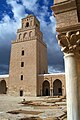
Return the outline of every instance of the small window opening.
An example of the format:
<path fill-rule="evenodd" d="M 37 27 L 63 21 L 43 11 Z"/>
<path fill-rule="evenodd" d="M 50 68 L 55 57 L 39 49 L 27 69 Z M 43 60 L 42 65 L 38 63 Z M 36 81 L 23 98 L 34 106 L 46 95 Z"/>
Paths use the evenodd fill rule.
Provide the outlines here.
<path fill-rule="evenodd" d="M 20 96 L 23 96 L 23 90 L 20 90 Z"/>
<path fill-rule="evenodd" d="M 32 37 L 32 31 L 29 32 L 29 37 Z"/>
<path fill-rule="evenodd" d="M 22 50 L 22 57 L 24 54 L 24 50 Z"/>
<path fill-rule="evenodd" d="M 23 75 L 21 75 L 21 80 L 23 80 Z"/>
<path fill-rule="evenodd" d="M 21 67 L 24 67 L 24 62 L 21 62 Z"/>
<path fill-rule="evenodd" d="M 29 27 L 29 22 L 27 22 L 26 25 L 26 27 Z"/>

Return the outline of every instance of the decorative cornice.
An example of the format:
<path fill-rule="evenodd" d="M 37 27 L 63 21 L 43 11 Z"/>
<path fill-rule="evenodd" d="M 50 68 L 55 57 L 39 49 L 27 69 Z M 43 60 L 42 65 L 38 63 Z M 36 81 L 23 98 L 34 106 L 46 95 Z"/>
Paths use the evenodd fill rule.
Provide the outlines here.
<path fill-rule="evenodd" d="M 59 3 L 61 4 L 53 4 L 55 5 L 51 7 L 54 12 L 55 16 L 56 14 L 60 14 L 60 13 L 69 11 L 77 9 L 76 4 L 77 3 L 73 0 L 69 0 L 71 1 L 61 2 Z"/>
<path fill-rule="evenodd" d="M 62 0 L 63 1 L 54 0 L 54 5 L 65 3 L 69 1 L 72 1 L 70 0 L 64 0 L 66 1 Z"/>
<path fill-rule="evenodd" d="M 20 39 L 14 40 L 13 39 L 12 44 L 17 43 L 28 41 L 35 40 L 38 38 L 35 36 L 32 37 L 29 37 L 25 39 Z"/>
<path fill-rule="evenodd" d="M 56 31 L 58 32 L 65 33 L 68 31 L 79 31 L 80 29 L 80 23 L 76 23 L 78 24 L 70 25 L 65 27 L 61 27 L 60 29 L 60 27 L 56 27 Z"/>
<path fill-rule="evenodd" d="M 27 33 L 27 30 L 31 30 L 37 28 L 34 26 L 32 27 L 22 28 L 17 30 L 17 33 L 26 31 Z"/>
<path fill-rule="evenodd" d="M 24 42 L 28 41 L 37 40 L 41 43 L 47 48 L 47 47 L 46 43 L 42 40 L 42 37 L 41 39 L 36 36 L 32 36 L 34 37 L 29 37 L 25 39 L 20 39 L 14 40 L 13 39 L 12 44 Z"/>
<path fill-rule="evenodd" d="M 58 43 L 62 48 L 61 47 L 61 51 L 63 51 L 65 53 L 72 53 L 79 52 L 80 46 L 80 31 L 75 31 L 77 32 L 67 32 L 66 34 L 62 34 L 62 33 L 57 35 Z"/>

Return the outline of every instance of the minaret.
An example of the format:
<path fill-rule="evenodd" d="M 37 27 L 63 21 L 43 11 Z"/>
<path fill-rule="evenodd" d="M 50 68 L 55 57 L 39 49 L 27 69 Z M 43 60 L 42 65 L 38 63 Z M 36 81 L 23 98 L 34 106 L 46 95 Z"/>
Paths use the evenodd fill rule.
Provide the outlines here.
<path fill-rule="evenodd" d="M 54 0 L 54 6 L 52 6 L 52 10 L 54 11 L 54 16 L 56 17 L 56 21 L 57 25 L 56 29 L 58 33 L 58 37 L 57 35 L 59 45 L 61 46 L 61 50 L 64 54 L 65 64 L 66 83 L 66 87 L 67 103 L 67 120 L 80 120 L 80 0 Z"/>
<path fill-rule="evenodd" d="M 11 52 L 10 65 L 10 69 L 9 86 L 8 93 L 14 95 L 26 96 L 27 95 L 33 96 L 37 96 L 37 78 L 38 74 L 48 73 L 47 62 L 47 49 L 46 45 L 43 41 L 43 36 L 41 31 L 40 30 L 40 23 L 36 17 L 32 15 L 28 15 L 27 17 L 22 19 L 22 24 L 21 29 L 18 29 L 17 32 L 17 37 L 16 41 L 13 41 L 12 44 Z"/>

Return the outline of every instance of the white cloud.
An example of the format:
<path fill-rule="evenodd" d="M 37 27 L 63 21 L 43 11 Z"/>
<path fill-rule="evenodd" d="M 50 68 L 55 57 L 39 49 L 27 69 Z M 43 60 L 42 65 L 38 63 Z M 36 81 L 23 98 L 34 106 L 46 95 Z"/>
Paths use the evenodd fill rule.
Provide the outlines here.
<path fill-rule="evenodd" d="M 50 18 L 52 29 L 53 33 L 56 33 L 56 19 L 52 16 L 50 16 Z M 52 27 L 52 25 L 53 25 L 53 26 Z"/>
<path fill-rule="evenodd" d="M 44 0 L 44 4 L 48 6 L 49 2 L 48 0 Z"/>
<path fill-rule="evenodd" d="M 6 42 L 13 40 L 11 39 L 16 39 L 16 33 L 18 28 L 20 27 L 21 23 L 21 19 L 27 15 L 25 12 L 25 10 L 24 6 L 17 3 L 17 0 L 13 1 L 15 0 L 7 0 L 7 4 L 11 5 L 13 14 L 14 14 L 14 19 L 11 19 L 7 13 L 5 14 L 4 15 L 1 21 L 0 22 L 0 40 L 3 41 L 8 41 Z"/>
<path fill-rule="evenodd" d="M 46 32 L 48 33 L 50 32 L 47 32 L 48 27 L 49 28 L 51 32 L 52 29 L 54 33 L 55 32 L 55 28 L 52 26 L 54 25 L 51 17 L 53 16 L 50 17 L 51 23 L 49 24 L 47 24 L 46 20 L 45 22 L 45 17 L 46 15 L 49 16 L 48 7 L 46 5 L 46 0 L 43 2 L 45 3 L 44 6 L 41 7 L 41 10 L 38 9 L 39 5 L 37 1 L 38 0 L 34 0 L 32 3 L 32 0 L 22 0 L 22 5 L 17 3 L 19 0 L 7 0 L 7 4 L 11 5 L 13 14 L 14 14 L 14 18 L 15 20 L 10 19 L 10 17 L 6 14 L 4 15 L 2 23 L 0 29 L 2 32 L 2 37 L 3 35 L 4 34 L 10 34 L 11 37 L 11 33 L 17 34 L 16 33 L 17 28 L 19 28 L 21 23 L 20 22 L 21 18 L 25 17 L 26 16 L 28 15 L 25 13 L 25 8 L 27 8 L 27 9 L 32 11 L 36 14 L 37 18 L 41 21 L 41 30 L 46 33 Z M 6 33 L 4 32 L 5 30 L 6 29 L 7 29 Z M 2 26 L 4 27 L 2 31 Z M 11 29 L 12 27 L 13 25 L 13 29 Z M 45 31 L 44 29 L 45 27 Z"/>
<path fill-rule="evenodd" d="M 34 1 L 30 0 L 22 0 L 22 2 L 26 9 L 27 9 L 31 11 L 36 13 L 38 9 L 38 5 L 37 1 L 39 0 L 32 0 Z"/>
<path fill-rule="evenodd" d="M 59 73 L 64 72 L 63 67 L 64 66 L 57 64 L 59 65 L 49 66 L 48 69 L 49 73 Z M 62 70 L 63 70 L 63 71 L 62 72 Z"/>
<path fill-rule="evenodd" d="M 13 14 L 14 14 L 14 18 L 17 19 L 21 19 L 23 17 L 25 17 L 23 16 L 27 13 L 25 13 L 25 9 L 23 5 L 17 3 L 17 0 L 7 0 L 7 4 L 11 5 Z"/>
<path fill-rule="evenodd" d="M 13 37 L 16 32 L 16 28 L 18 27 L 18 25 L 13 19 L 12 21 L 8 15 L 5 15 L 0 23 L 0 34 L 1 32 L 0 36 L 0 40 L 10 40 L 9 37 L 10 39 L 12 35 Z"/>

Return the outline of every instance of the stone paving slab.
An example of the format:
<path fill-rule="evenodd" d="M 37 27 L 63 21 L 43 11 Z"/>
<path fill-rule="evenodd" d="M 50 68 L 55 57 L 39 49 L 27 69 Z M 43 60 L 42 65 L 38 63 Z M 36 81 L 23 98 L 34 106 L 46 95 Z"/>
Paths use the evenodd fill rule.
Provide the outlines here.
<path fill-rule="evenodd" d="M 56 99 L 55 98 L 49 98 L 49 97 L 26 97 L 24 98 L 24 97 L 16 97 L 14 96 L 14 97 L 13 96 L 7 96 L 7 95 L 0 95 L 0 120 L 19 120 L 23 118 L 27 118 L 23 120 L 30 120 L 30 118 L 32 119 L 31 117 L 34 117 L 34 119 L 33 120 L 38 120 L 38 119 L 41 119 L 41 120 L 56 120 L 55 117 L 57 117 L 60 116 L 64 114 L 64 110 L 66 110 L 66 102 L 61 102 L 62 101 L 58 102 L 60 100 L 56 98 Z M 15 111 L 15 110 L 18 110 L 19 111 L 19 110 L 25 111 L 25 113 L 24 112 L 21 112 L 17 114 L 6 113 L 10 111 Z M 33 103 L 30 105 L 27 104 L 26 106 L 25 104 L 21 104 L 21 102 L 25 99 L 25 101 L 27 101 L 27 102 L 29 101 Z M 54 103 L 53 103 L 54 100 L 56 102 L 56 104 L 54 105 Z M 58 102 L 58 105 L 56 106 L 57 103 Z M 36 114 L 36 113 L 39 113 L 39 114 Z M 56 102 L 56 100 L 58 101 Z M 35 113 L 33 114 L 33 112 Z M 64 104 L 64 105 L 63 104 Z M 37 117 L 37 118 L 36 118 Z"/>

